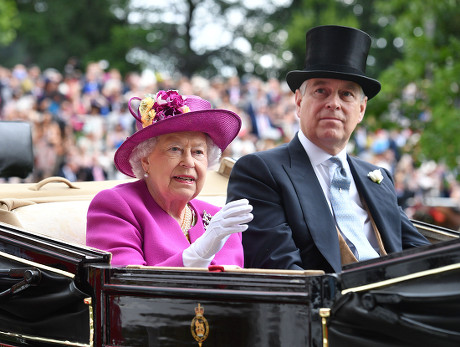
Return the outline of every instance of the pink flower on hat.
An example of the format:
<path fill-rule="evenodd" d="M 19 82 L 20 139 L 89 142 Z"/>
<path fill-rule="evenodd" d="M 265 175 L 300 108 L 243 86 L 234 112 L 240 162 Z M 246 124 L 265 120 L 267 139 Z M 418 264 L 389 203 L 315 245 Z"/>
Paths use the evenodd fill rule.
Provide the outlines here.
<path fill-rule="evenodd" d="M 173 90 L 164 91 L 162 90 L 155 94 L 147 94 L 144 99 L 141 100 L 139 108 L 143 128 L 144 128 L 156 122 L 173 116 L 190 112 L 189 107 L 185 103 L 185 98 L 180 95 L 177 91 Z"/>

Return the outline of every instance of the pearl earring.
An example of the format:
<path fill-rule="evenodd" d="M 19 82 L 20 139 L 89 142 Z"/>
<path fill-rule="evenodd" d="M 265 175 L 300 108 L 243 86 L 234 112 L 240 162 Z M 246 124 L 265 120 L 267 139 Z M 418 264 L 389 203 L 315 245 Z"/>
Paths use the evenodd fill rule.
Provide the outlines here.
<path fill-rule="evenodd" d="M 144 178 L 147 178 L 149 176 L 148 172 L 145 172 L 144 174 Z"/>

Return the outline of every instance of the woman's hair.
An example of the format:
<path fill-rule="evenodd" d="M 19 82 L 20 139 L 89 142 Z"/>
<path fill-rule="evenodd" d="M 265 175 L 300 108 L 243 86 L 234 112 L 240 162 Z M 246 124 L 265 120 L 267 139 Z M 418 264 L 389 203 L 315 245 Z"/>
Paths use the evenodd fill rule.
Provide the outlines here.
<path fill-rule="evenodd" d="M 148 156 L 153 150 L 157 142 L 157 137 L 153 137 L 138 144 L 132 152 L 129 159 L 130 164 L 135 177 L 139 179 L 143 179 L 145 172 L 141 163 L 141 159 Z M 206 133 L 207 154 L 208 164 L 208 169 L 212 168 L 212 167 L 218 163 L 222 152 L 220 149 Z"/>

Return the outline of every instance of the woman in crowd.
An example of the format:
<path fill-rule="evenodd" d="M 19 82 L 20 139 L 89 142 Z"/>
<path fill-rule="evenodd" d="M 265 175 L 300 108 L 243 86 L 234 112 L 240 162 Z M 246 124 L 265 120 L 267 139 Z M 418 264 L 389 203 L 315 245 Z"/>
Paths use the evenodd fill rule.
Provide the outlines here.
<path fill-rule="evenodd" d="M 221 153 L 237 135 L 242 124 L 239 116 L 228 110 L 212 109 L 209 102 L 196 96 L 182 96 L 175 91 L 160 91 L 154 95 L 148 95 L 143 99 L 136 97 L 129 99 L 129 109 L 137 121 L 138 131 L 124 141 L 115 153 L 114 162 L 119 171 L 138 180 L 122 184 L 98 193 L 91 202 L 87 217 L 87 245 L 111 252 L 113 266 L 131 265 L 205 267 L 216 264 L 243 266 L 243 253 L 240 234 L 247 229 L 246 223 L 252 220 L 252 207 L 245 198 L 228 204 L 221 208 L 194 198 L 200 193 L 205 181 L 207 168 L 218 162 Z M 130 104 L 135 100 L 141 100 L 136 113 Z"/>

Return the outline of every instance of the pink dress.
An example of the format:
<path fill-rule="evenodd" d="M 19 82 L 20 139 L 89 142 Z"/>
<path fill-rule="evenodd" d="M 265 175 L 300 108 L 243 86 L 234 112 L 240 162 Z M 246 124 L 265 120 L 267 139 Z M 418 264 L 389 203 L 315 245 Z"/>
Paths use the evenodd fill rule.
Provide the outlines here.
<path fill-rule="evenodd" d="M 177 221 L 160 208 L 150 194 L 144 181 L 140 180 L 133 182 L 121 184 L 113 188 L 101 191 L 93 199 L 88 209 L 87 220 L 86 245 L 111 252 L 112 256 L 111 265 L 116 266 L 137 265 L 183 267 L 182 252 L 191 245 L 184 235 Z M 236 265 L 243 267 L 244 262 L 241 238 L 241 233 L 231 235 L 223 247 L 216 255 L 210 265 Z M 221 208 L 199 200 L 195 199 L 189 202 L 197 217 L 196 225 L 189 230 L 189 236 L 192 243 L 204 233 L 203 216 L 204 212 L 214 216 Z"/>

